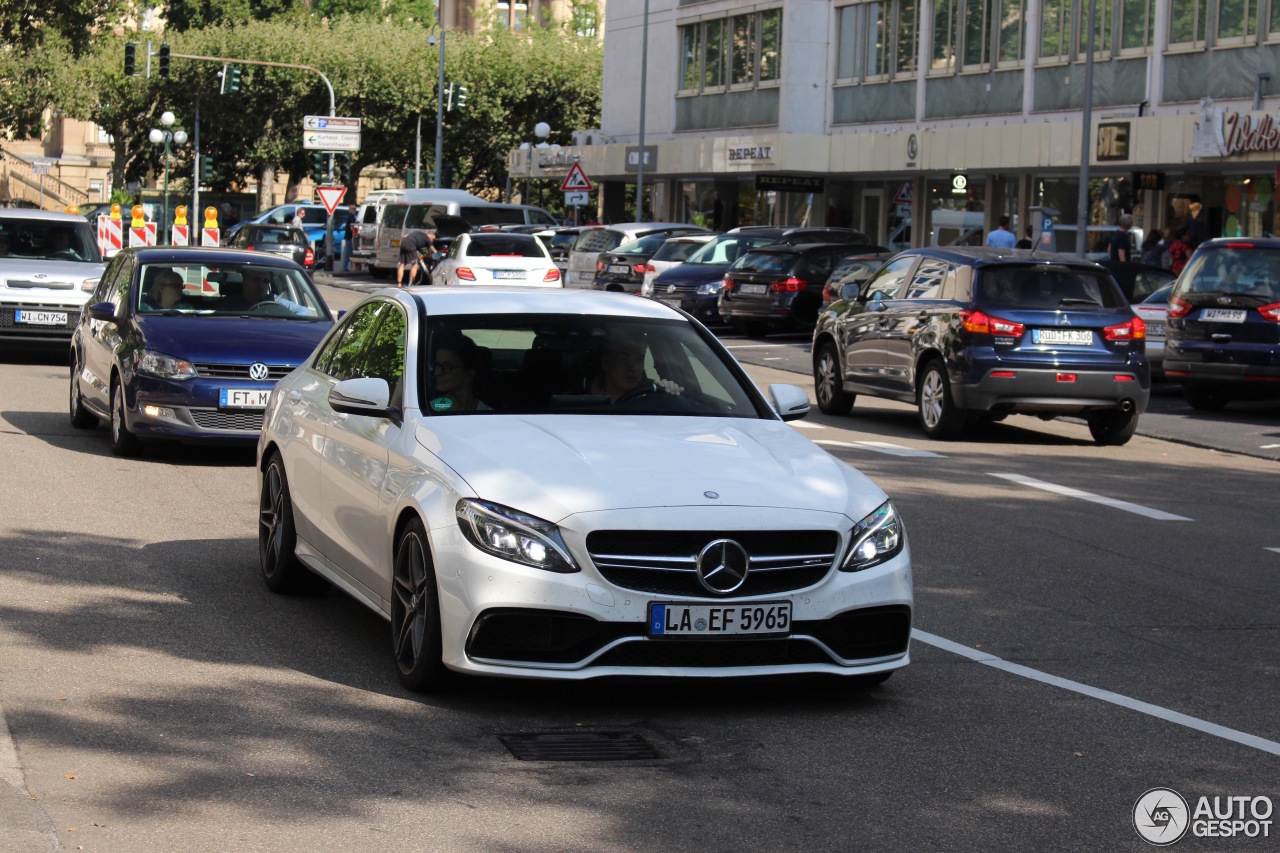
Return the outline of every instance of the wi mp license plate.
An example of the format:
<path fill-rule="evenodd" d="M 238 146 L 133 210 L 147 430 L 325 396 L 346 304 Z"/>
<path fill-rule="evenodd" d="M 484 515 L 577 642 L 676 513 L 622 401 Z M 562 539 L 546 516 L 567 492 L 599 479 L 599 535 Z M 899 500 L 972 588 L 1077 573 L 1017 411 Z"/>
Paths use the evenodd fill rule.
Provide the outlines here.
<path fill-rule="evenodd" d="M 655 602 L 649 604 L 649 637 L 701 637 L 783 635 L 790 633 L 792 605 L 789 601 L 734 605 Z"/>

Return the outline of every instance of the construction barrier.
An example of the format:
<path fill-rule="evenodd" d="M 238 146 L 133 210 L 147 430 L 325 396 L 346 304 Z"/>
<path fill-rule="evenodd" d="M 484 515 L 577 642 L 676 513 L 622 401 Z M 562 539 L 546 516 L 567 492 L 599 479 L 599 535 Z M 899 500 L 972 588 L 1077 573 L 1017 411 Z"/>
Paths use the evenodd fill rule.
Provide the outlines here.
<path fill-rule="evenodd" d="M 220 234 L 217 221 L 217 211 L 215 207 L 210 206 L 205 209 L 204 214 L 205 217 L 202 230 L 201 247 L 219 247 Z"/>
<path fill-rule="evenodd" d="M 189 227 L 186 215 L 188 209 L 184 206 L 180 205 L 175 210 L 175 218 L 171 235 L 171 245 L 176 246 L 187 246 L 189 243 Z"/>

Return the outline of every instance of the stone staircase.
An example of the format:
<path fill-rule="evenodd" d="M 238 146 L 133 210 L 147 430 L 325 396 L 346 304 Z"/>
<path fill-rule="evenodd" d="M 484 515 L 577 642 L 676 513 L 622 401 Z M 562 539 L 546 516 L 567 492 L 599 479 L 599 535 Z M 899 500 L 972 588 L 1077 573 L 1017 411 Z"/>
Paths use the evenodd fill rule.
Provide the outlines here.
<path fill-rule="evenodd" d="M 0 147 L 0 203 L 30 205 L 47 210 L 62 211 L 69 205 L 83 205 L 88 203 L 89 195 L 50 174 L 42 175 L 35 174 L 31 162 L 26 158 Z M 43 177 L 43 194 L 41 191 Z"/>

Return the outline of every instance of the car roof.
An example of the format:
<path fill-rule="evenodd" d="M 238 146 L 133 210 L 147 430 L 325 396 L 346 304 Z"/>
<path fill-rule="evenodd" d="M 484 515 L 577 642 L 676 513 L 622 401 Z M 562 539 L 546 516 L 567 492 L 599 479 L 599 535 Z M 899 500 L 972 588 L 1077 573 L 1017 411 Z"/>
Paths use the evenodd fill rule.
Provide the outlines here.
<path fill-rule="evenodd" d="M 898 256 L 923 256 L 947 260 L 955 263 L 978 267 L 1034 263 L 1048 263 L 1100 270 L 1105 269 L 1092 261 L 1084 260 L 1076 256 L 1062 253 L 1041 252 L 1025 249 L 1007 249 L 991 247 L 931 247 L 904 250 Z"/>
<path fill-rule="evenodd" d="M 0 208 L 0 219 L 14 219 L 35 220 L 57 222 L 63 222 L 88 223 L 84 215 L 40 210 L 31 208 Z"/>
<path fill-rule="evenodd" d="M 693 242 L 704 243 L 709 241 L 720 235 L 716 233 L 706 233 L 704 234 L 687 234 L 670 237 L 667 242 Z"/>
<path fill-rule="evenodd" d="M 628 222 L 626 223 L 618 223 L 600 226 L 589 226 L 590 229 L 602 229 L 628 232 L 645 230 L 650 231 L 656 231 L 677 228 L 684 228 L 696 230 L 700 227 L 687 223 L 675 222 Z"/>
<path fill-rule="evenodd" d="M 301 269 L 296 263 L 284 257 L 267 253 L 228 248 L 194 247 L 148 247 L 122 250 L 135 255 L 141 263 L 176 263 L 180 262 L 210 264 L 234 262 L 241 263 L 252 263 L 256 265 Z"/>
<path fill-rule="evenodd" d="M 681 319 L 681 315 L 663 303 L 647 299 L 637 299 L 634 295 L 575 289 L 468 286 L 464 288 L 429 288 L 408 293 L 431 315 L 492 314 L 516 313 L 567 314 L 658 319 Z M 385 295 L 405 294 L 404 289 L 386 288 L 376 292 Z"/>
<path fill-rule="evenodd" d="M 1280 249 L 1280 239 L 1274 238 L 1250 237 L 1229 237 L 1211 239 L 1200 244 L 1196 250 L 1240 247 L 1244 244 L 1257 248 Z"/>

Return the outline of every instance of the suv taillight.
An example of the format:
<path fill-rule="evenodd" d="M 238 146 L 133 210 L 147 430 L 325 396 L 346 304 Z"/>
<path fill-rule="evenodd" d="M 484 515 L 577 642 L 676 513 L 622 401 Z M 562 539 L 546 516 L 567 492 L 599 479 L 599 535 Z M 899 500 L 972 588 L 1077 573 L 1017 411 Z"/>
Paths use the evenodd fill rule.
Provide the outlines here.
<path fill-rule="evenodd" d="M 965 330 L 972 333 L 1012 337 L 1021 337 L 1025 331 L 1025 325 L 1014 321 L 988 315 L 978 310 L 966 310 L 961 312 L 962 323 Z"/>
<path fill-rule="evenodd" d="M 1171 318 L 1180 318 L 1189 314 L 1193 307 L 1190 303 L 1176 296 L 1171 296 L 1167 306 L 1167 316 Z"/>
<path fill-rule="evenodd" d="M 774 282 L 771 286 L 772 291 L 776 293 L 793 292 L 798 292 L 804 290 L 807 285 L 805 281 L 794 277 L 790 277 L 782 281 Z"/>
<path fill-rule="evenodd" d="M 1273 322 L 1280 323 L 1280 302 L 1262 306 L 1257 309 L 1264 319 Z"/>
<path fill-rule="evenodd" d="M 596 269 L 595 267 L 597 273 L 602 272 L 605 268 L 606 264 L 601 260 L 598 259 L 596 263 Z"/>
<path fill-rule="evenodd" d="M 1103 333 L 1104 338 L 1109 341 L 1133 341 L 1144 340 L 1146 336 L 1146 326 L 1144 321 L 1136 316 L 1124 322 L 1104 328 Z"/>
<path fill-rule="evenodd" d="M 634 264 L 632 267 L 635 274 L 642 277 L 649 268 L 647 264 Z"/>
<path fill-rule="evenodd" d="M 722 290 L 734 290 L 734 283 L 733 279 L 729 275 L 725 275 L 722 280 Z"/>

